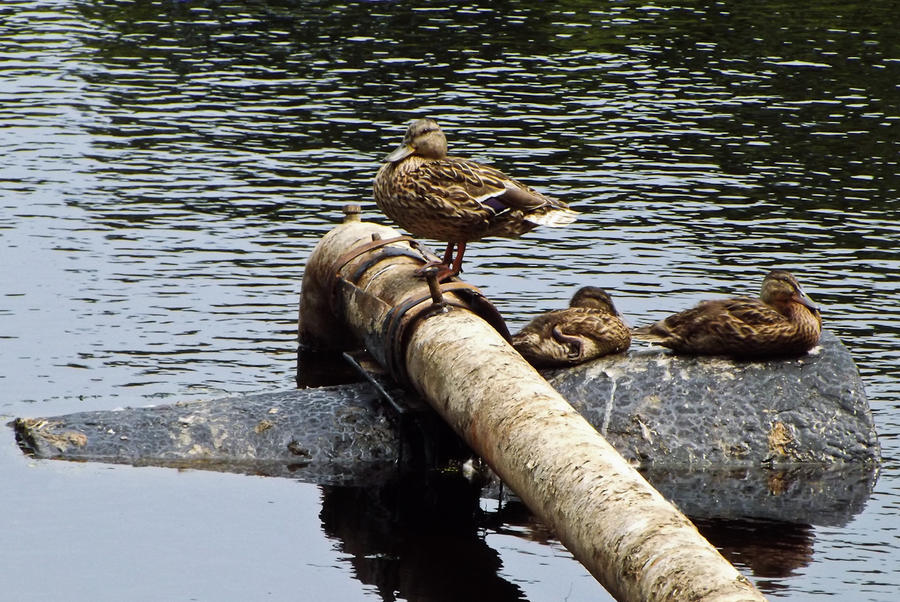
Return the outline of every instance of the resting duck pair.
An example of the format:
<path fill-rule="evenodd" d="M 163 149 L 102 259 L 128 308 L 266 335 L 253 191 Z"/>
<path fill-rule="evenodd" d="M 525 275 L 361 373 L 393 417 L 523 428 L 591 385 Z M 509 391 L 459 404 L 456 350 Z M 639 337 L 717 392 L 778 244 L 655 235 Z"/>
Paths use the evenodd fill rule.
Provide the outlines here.
<path fill-rule="evenodd" d="M 806 294 L 794 276 L 786 271 L 774 270 L 764 278 L 760 298 L 741 297 L 703 301 L 692 308 L 670 316 L 654 324 L 631 331 L 625 326 L 608 295 L 601 289 L 586 287 L 576 293 L 568 309 L 552 311 L 537 317 L 513 337 L 513 345 L 532 364 L 542 367 L 572 365 L 612 353 L 622 352 L 628 348 L 632 338 L 647 340 L 671 349 L 676 353 L 692 355 L 720 355 L 743 359 L 756 359 L 801 356 L 817 345 L 821 334 L 821 316 L 818 308 Z"/>
<path fill-rule="evenodd" d="M 379 209 L 415 236 L 447 242 L 441 266 L 441 278 L 458 274 L 467 243 L 491 236 L 517 238 L 539 225 L 562 226 L 572 223 L 577 214 L 563 202 L 546 196 L 495 169 L 467 159 L 448 156 L 446 137 L 436 122 L 430 119 L 417 119 L 410 124 L 400 146 L 386 157 L 374 181 L 374 197 Z M 820 312 L 790 273 L 776 269 L 766 276 L 759 299 L 744 297 L 703 302 L 693 308 L 634 331 L 635 338 L 647 339 L 680 353 L 755 358 L 802 355 L 817 344 L 822 329 Z M 627 349 L 632 335 L 605 292 L 592 286 L 577 291 L 568 309 L 554 311 L 536 318 L 514 337 L 514 345 L 532 363 L 545 366 L 569 365 Z"/>

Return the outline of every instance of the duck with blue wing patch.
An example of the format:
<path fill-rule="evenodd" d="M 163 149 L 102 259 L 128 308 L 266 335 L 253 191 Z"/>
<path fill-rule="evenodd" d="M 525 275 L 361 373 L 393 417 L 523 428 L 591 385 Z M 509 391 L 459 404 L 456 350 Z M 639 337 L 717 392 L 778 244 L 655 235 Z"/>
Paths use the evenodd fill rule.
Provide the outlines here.
<path fill-rule="evenodd" d="M 448 156 L 446 136 L 436 122 L 430 119 L 418 119 L 411 123 L 400 146 L 386 157 L 375 178 L 374 197 L 377 205 L 385 214 L 415 236 L 447 242 L 447 247 L 441 265 L 444 269 L 441 278 L 459 274 L 466 243 L 492 236 L 516 238 L 538 226 L 564 226 L 573 222 L 578 214 L 561 201 L 546 196 L 491 167 L 463 158 Z"/>

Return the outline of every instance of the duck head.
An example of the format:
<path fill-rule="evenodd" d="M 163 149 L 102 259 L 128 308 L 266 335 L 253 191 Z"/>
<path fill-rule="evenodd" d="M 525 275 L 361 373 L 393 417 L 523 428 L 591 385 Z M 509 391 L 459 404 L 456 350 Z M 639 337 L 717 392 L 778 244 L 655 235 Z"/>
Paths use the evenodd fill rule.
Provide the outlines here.
<path fill-rule="evenodd" d="M 609 294 L 604 290 L 597 287 L 587 286 L 581 288 L 575 293 L 570 302 L 570 307 L 583 307 L 601 310 L 605 311 L 613 315 L 619 315 Z"/>
<path fill-rule="evenodd" d="M 401 145 L 384 159 L 385 162 L 397 162 L 413 154 L 430 159 L 441 159 L 447 155 L 447 142 L 444 134 L 436 122 L 431 119 L 424 118 L 415 120 L 409 125 Z"/>
<path fill-rule="evenodd" d="M 819 312 L 819 307 L 806 294 L 794 276 L 787 271 L 779 270 L 773 270 L 764 278 L 760 297 L 762 301 L 775 307 L 787 305 L 792 302 L 802 304 L 814 312 Z"/>

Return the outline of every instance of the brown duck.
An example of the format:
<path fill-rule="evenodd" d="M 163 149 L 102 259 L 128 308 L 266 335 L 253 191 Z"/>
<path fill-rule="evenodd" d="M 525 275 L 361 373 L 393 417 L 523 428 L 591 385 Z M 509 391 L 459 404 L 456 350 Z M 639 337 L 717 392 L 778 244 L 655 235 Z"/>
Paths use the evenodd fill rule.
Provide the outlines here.
<path fill-rule="evenodd" d="M 374 198 L 379 208 L 389 217 L 414 236 L 448 242 L 442 263 L 446 276 L 459 274 L 467 243 L 491 236 L 516 238 L 539 225 L 563 226 L 573 222 L 577 214 L 561 201 L 548 197 L 492 168 L 463 158 L 448 156 L 446 136 L 436 122 L 430 119 L 417 119 L 409 125 L 400 147 L 387 156 L 374 181 Z M 453 258 L 454 247 L 458 250 Z"/>
<path fill-rule="evenodd" d="M 631 339 L 630 331 L 617 312 L 609 295 L 602 289 L 594 287 L 583 287 L 576 292 L 571 301 L 569 308 L 551 311 L 536 317 L 512 338 L 513 345 L 526 360 L 538 367 L 568 366 L 584 362 L 608 354 L 623 352 L 629 347 Z"/>
<path fill-rule="evenodd" d="M 804 292 L 795 277 L 787 271 L 776 270 L 769 273 L 763 281 L 760 298 L 741 297 L 728 299 L 703 301 L 695 307 L 673 315 L 650 326 L 634 330 L 635 338 L 646 339 L 684 354 L 724 355 L 741 358 L 765 358 L 803 355 L 818 344 L 821 331 L 821 317 L 818 308 Z"/>

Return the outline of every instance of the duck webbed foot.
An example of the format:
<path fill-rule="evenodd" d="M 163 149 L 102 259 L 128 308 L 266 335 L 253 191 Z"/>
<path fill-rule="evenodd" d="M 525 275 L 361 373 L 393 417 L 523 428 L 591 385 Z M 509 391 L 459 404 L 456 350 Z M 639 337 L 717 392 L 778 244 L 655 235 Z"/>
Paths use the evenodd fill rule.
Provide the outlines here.
<path fill-rule="evenodd" d="M 422 267 L 416 270 L 415 274 L 424 277 L 431 267 L 440 267 L 437 277 L 438 282 L 442 282 L 448 279 L 459 275 L 462 270 L 461 265 L 466 243 L 451 243 L 447 245 L 442 261 L 431 261 L 427 263 Z M 454 259 L 454 247 L 459 247 Z"/>
<path fill-rule="evenodd" d="M 552 335 L 555 340 L 568 349 L 567 354 L 567 358 L 574 361 L 578 360 L 582 357 L 584 350 L 583 342 L 580 337 L 563 333 L 559 326 L 555 326 L 552 330 Z"/>

